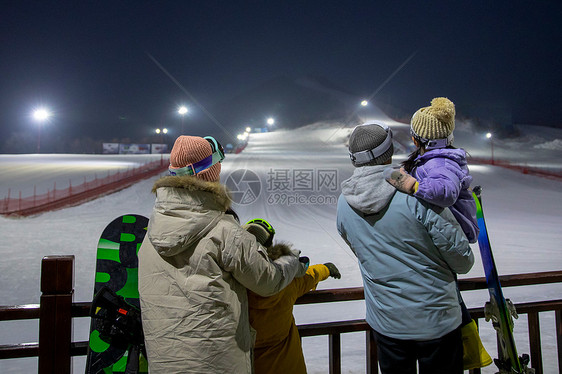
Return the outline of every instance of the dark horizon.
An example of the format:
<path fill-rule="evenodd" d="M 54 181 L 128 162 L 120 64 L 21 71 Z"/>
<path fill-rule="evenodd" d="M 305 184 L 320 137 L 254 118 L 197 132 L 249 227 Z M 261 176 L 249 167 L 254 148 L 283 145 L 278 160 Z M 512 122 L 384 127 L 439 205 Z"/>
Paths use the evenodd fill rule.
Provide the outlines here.
<path fill-rule="evenodd" d="M 54 136 L 82 137 L 89 136 L 110 140 L 131 132 L 131 137 L 151 137 L 154 129 L 166 123 L 179 124 L 178 106 L 186 105 L 190 110 L 184 121 L 205 127 L 216 126 L 208 114 L 219 118 L 232 133 L 245 124 L 228 122 L 229 113 L 220 111 L 257 87 L 283 75 L 290 80 L 308 76 L 327 81 L 356 99 L 384 100 L 405 113 L 412 113 L 437 96 L 447 96 L 456 103 L 458 112 L 477 117 L 501 117 L 500 122 L 562 127 L 561 72 L 556 63 L 560 58 L 561 33 L 556 27 L 562 5 L 554 2 L 514 3 L 507 1 L 488 2 L 480 1 L 413 3 L 399 1 L 381 5 L 371 1 L 344 2 L 319 1 L 299 2 L 168 2 L 132 1 L 91 3 L 11 1 L 3 7 L 0 71 L 2 75 L 0 135 L 4 143 L 15 136 L 36 138 L 37 124 L 30 118 L 33 108 L 44 104 L 54 113 L 50 123 Z M 245 113 L 233 115 L 239 123 L 266 116 L 285 104 L 275 101 L 275 92 L 270 92 L 271 103 L 264 102 L 260 114 L 246 104 L 248 120 L 243 118 Z"/>

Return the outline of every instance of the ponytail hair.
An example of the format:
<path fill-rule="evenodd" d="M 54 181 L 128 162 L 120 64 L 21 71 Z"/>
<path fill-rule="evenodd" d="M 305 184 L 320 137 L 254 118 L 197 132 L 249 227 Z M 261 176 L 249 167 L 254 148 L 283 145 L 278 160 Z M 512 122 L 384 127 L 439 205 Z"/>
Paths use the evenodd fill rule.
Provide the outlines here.
<path fill-rule="evenodd" d="M 420 156 L 421 152 L 421 147 L 423 147 L 424 146 L 420 144 L 420 146 L 410 154 L 408 158 L 401 163 L 402 166 L 409 175 L 412 171 L 415 165 L 415 160 Z"/>

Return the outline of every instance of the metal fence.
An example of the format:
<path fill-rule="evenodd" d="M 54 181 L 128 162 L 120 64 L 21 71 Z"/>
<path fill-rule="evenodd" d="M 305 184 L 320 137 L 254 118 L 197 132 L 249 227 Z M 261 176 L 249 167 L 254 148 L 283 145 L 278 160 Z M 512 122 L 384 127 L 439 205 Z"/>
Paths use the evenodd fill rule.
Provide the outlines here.
<path fill-rule="evenodd" d="M 5 215 L 11 215 L 26 216 L 78 204 L 95 198 L 101 195 L 117 191 L 127 187 L 140 180 L 156 175 L 166 169 L 168 165 L 167 160 L 162 159 L 156 161 L 150 162 L 124 172 L 118 172 L 103 178 L 97 178 L 97 175 L 94 180 L 88 181 L 84 177 L 84 182 L 78 185 L 74 185 L 69 181 L 69 186 L 57 188 L 56 181 L 53 186 L 53 189 L 43 194 L 35 194 L 35 188 L 32 196 L 22 197 L 20 190 L 17 197 L 11 197 L 11 190 L 8 191 L 8 196 L 0 201 L 0 214 Z"/>

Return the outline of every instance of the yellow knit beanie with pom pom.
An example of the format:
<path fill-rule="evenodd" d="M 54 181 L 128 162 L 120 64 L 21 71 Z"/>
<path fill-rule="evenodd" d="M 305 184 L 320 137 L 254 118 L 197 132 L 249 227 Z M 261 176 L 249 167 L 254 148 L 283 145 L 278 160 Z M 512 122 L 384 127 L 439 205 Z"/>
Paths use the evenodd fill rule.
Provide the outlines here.
<path fill-rule="evenodd" d="M 413 114 L 411 121 L 411 129 L 416 136 L 428 140 L 437 139 L 444 139 L 453 133 L 455 126 L 455 104 L 447 98 L 443 97 L 437 97 L 432 100 L 430 106 L 421 108 Z"/>

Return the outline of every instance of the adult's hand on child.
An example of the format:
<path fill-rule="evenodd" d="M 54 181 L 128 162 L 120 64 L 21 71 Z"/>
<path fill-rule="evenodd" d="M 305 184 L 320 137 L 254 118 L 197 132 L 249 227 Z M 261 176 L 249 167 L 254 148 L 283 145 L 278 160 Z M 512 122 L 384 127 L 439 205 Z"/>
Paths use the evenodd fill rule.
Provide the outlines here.
<path fill-rule="evenodd" d="M 299 269 L 295 275 L 296 279 L 297 278 L 305 276 L 309 266 L 309 262 L 308 257 L 300 257 L 299 260 Z"/>
<path fill-rule="evenodd" d="M 408 194 L 412 194 L 416 192 L 416 186 L 417 180 L 413 177 L 406 173 L 403 167 L 398 170 L 389 167 L 384 170 L 383 174 L 388 183 L 392 185 L 398 190 Z"/>
<path fill-rule="evenodd" d="M 334 279 L 339 279 L 341 278 L 341 274 L 339 270 L 336 266 L 335 264 L 329 262 L 324 264 L 328 269 L 331 277 L 336 278 Z"/>
<path fill-rule="evenodd" d="M 300 262 L 304 264 L 308 269 L 308 267 L 310 263 L 310 259 L 306 256 L 300 256 L 299 259 Z"/>
<path fill-rule="evenodd" d="M 308 257 L 306 256 L 300 256 L 299 259 L 299 261 L 301 265 L 301 267 L 304 271 L 304 273 L 301 273 L 303 274 L 298 276 L 304 276 L 309 267 L 310 261 Z M 297 275 L 296 277 L 298 277 Z"/>

